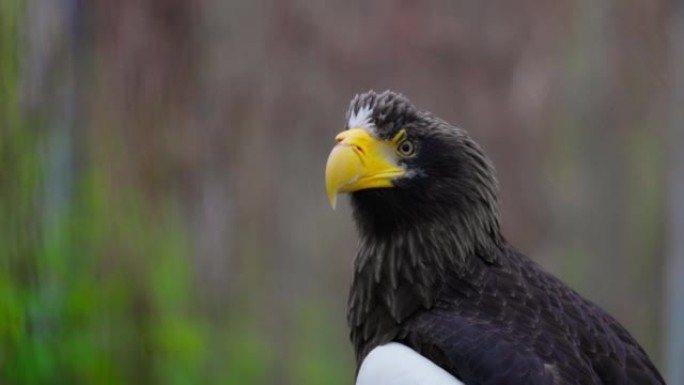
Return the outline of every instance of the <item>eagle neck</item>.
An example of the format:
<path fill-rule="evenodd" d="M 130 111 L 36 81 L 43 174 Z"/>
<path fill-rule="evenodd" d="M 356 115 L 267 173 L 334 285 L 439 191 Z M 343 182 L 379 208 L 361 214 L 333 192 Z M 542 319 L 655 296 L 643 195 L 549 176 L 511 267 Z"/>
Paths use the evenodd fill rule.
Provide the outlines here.
<path fill-rule="evenodd" d="M 422 222 L 410 227 L 398 228 L 394 231 L 361 234 L 360 245 L 355 262 L 355 273 L 369 273 L 368 268 L 372 267 L 374 281 L 379 282 L 385 277 L 396 283 L 400 276 L 415 275 L 410 280 L 419 282 L 424 278 L 429 281 L 448 275 L 467 273 L 471 259 L 478 258 L 491 263 L 496 254 L 491 251 L 500 245 L 502 241 L 497 229 L 490 232 L 474 232 L 471 224 L 453 218 L 448 221 Z"/>
<path fill-rule="evenodd" d="M 348 319 L 351 329 L 351 336 L 357 352 L 357 359 L 361 360 L 374 346 L 401 339 L 403 322 L 413 314 L 432 308 L 447 282 L 454 279 L 460 279 L 467 282 L 477 275 L 475 270 L 487 263 L 486 256 L 495 255 L 489 248 L 496 247 L 496 237 L 477 238 L 468 233 L 460 232 L 461 226 L 441 223 L 424 223 L 396 232 L 374 232 L 370 234 L 361 234 L 360 245 L 354 264 L 354 275 L 350 293 Z"/>

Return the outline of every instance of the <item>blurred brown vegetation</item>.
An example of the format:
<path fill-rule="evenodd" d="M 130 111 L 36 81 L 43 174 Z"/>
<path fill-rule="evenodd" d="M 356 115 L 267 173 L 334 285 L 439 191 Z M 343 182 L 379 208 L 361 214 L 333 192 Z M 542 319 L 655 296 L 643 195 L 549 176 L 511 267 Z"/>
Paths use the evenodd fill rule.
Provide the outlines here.
<path fill-rule="evenodd" d="M 0 271 L 0 324 L 0 375 L 1 383 L 184 383 L 351 384 L 354 372 L 345 322 L 345 302 L 356 238 L 348 209 L 330 211 L 323 186 L 324 163 L 352 95 L 369 89 L 401 91 L 420 107 L 468 130 L 493 158 L 500 176 L 504 233 L 519 248 L 619 319 L 664 370 L 667 336 L 666 269 L 670 226 L 669 192 L 684 176 L 671 171 L 670 153 L 679 152 L 676 113 L 675 55 L 683 49 L 673 37 L 684 16 L 680 5 L 670 1 L 525 0 L 521 1 L 336 1 L 14 0 L 0 6 L 2 46 L 0 196 L 5 245 Z"/>

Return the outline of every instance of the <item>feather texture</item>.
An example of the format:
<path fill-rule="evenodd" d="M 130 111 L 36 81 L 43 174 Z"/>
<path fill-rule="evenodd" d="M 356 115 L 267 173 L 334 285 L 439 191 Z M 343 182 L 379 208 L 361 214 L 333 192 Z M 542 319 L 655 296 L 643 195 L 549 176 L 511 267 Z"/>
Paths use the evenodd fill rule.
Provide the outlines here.
<path fill-rule="evenodd" d="M 645 352 L 625 329 L 607 313 L 546 272 L 506 242 L 500 233 L 497 198 L 498 186 L 491 163 L 480 148 L 465 132 L 427 113 L 418 111 L 403 96 L 390 92 L 379 94 L 371 92 L 356 97 L 352 102 L 348 116 L 355 116 L 359 111 L 368 116 L 378 138 L 389 138 L 401 128 L 416 143 L 417 154 L 402 165 L 409 171 L 408 176 L 394 180 L 394 188 L 362 190 L 352 193 L 352 205 L 361 240 L 355 264 L 348 306 L 348 322 L 359 367 L 371 352 L 392 342 L 401 343 L 468 385 L 517 384 L 664 384 L 663 380 Z"/>

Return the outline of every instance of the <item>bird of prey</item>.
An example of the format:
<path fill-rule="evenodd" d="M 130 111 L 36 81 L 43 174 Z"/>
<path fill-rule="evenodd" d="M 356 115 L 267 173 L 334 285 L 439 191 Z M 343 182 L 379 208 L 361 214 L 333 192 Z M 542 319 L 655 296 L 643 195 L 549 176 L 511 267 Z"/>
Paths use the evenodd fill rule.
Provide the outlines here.
<path fill-rule="evenodd" d="M 405 96 L 389 91 L 378 93 L 372 91 L 355 96 L 348 109 L 345 130 L 338 134 L 326 166 L 326 191 L 334 209 L 338 193 L 350 193 L 353 216 L 360 238 L 353 269 L 353 279 L 349 295 L 347 320 L 357 361 L 357 384 L 464 384 L 469 385 L 664 384 L 664 380 L 639 344 L 615 319 L 515 249 L 501 234 L 498 209 L 498 185 L 492 163 L 467 132 L 413 106 Z"/>

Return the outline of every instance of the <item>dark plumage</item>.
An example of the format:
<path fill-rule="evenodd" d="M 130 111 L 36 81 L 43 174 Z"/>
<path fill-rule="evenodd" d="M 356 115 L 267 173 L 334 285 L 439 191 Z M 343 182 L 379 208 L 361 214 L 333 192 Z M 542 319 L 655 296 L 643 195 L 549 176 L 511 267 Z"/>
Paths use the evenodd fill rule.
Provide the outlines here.
<path fill-rule="evenodd" d="M 351 103 L 347 118 L 363 108 L 372 108 L 371 121 L 379 138 L 388 140 L 403 128 L 416 147 L 415 155 L 401 161 L 408 174 L 394 180 L 394 188 L 363 189 L 350 194 L 354 217 L 361 239 L 354 265 L 354 275 L 348 303 L 348 321 L 358 364 L 376 346 L 392 341 L 404 343 L 468 384 L 663 384 L 663 380 L 645 352 L 623 327 L 604 311 L 546 272 L 507 243 L 500 233 L 497 203 L 497 183 L 492 165 L 480 148 L 465 132 L 427 113 L 416 110 L 404 96 L 390 92 L 369 92 L 355 97 Z"/>

